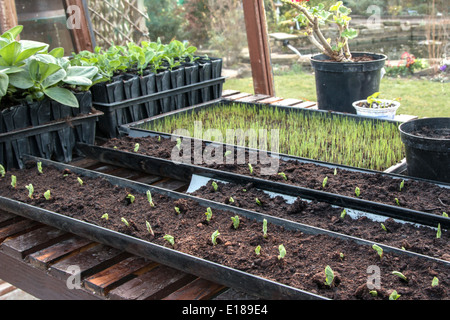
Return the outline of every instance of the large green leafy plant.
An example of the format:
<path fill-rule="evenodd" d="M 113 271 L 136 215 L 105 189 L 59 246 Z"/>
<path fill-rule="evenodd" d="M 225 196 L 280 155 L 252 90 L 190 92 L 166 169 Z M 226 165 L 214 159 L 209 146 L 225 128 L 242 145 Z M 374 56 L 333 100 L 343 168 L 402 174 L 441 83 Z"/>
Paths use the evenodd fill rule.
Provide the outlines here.
<path fill-rule="evenodd" d="M 47 97 L 64 105 L 72 107 L 79 107 L 78 102 L 73 92 L 74 89 L 83 90 L 87 90 L 94 82 L 92 81 L 98 77 L 98 68 L 94 66 L 72 66 L 67 58 L 64 57 L 64 48 L 57 48 L 48 53 L 48 44 L 33 41 L 23 40 L 19 41 L 15 40 L 22 30 L 22 26 L 17 26 L 0 36 L 0 99 L 5 97 L 15 101 L 40 101 Z"/>
<path fill-rule="evenodd" d="M 295 19 L 304 28 L 305 32 L 312 44 L 318 48 L 322 53 L 328 56 L 332 60 L 339 62 L 351 61 L 352 57 L 348 44 L 348 41 L 354 38 L 358 35 L 357 30 L 353 29 L 349 27 L 351 9 L 343 5 L 343 1 L 338 1 L 330 6 L 328 10 L 325 9 L 325 5 L 321 4 L 312 7 L 307 4 L 308 0 L 282 0 L 282 2 L 289 5 L 299 12 Z M 331 23 L 335 25 L 338 31 L 338 35 L 335 41 L 325 37 L 320 28 Z"/>

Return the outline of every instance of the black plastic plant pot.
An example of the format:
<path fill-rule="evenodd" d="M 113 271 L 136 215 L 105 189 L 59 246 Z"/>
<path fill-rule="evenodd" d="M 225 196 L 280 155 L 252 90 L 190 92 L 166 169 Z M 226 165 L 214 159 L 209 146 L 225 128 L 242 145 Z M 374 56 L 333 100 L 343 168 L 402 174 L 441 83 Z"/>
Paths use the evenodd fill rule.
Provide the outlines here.
<path fill-rule="evenodd" d="M 147 72 L 142 76 L 140 78 L 140 83 L 141 91 L 143 96 L 156 93 L 156 75 L 153 73 Z M 158 105 L 156 101 L 149 101 L 144 104 L 146 113 L 146 118 L 154 116 L 160 113 L 159 110 Z"/>
<path fill-rule="evenodd" d="M 167 91 L 171 89 L 171 79 L 170 72 L 168 71 L 163 71 L 156 74 L 156 84 L 157 92 L 163 92 Z M 171 97 L 163 97 L 165 98 L 161 98 L 158 102 L 160 106 L 161 113 L 166 113 L 170 111 L 175 110 L 174 109 L 171 104 L 172 100 Z"/>
<path fill-rule="evenodd" d="M 360 57 L 366 55 L 374 59 L 372 61 L 350 62 L 334 62 L 329 60 L 329 57 L 323 54 L 312 56 L 311 60 L 311 64 L 315 74 L 315 78 L 318 109 L 357 114 L 355 110 L 352 106 L 352 102 L 364 99 L 376 92 L 378 93 L 382 75 L 381 73 L 385 63 L 387 56 L 382 54 L 356 52 L 352 53 L 353 57 Z"/>
<path fill-rule="evenodd" d="M 251 268 L 245 271 L 239 270 L 202 258 L 145 240 L 99 226 L 95 224 L 65 216 L 63 212 L 54 212 L 8 198 L 0 195 L 0 204 L 5 211 L 25 217 L 100 243 L 146 258 L 150 260 L 200 277 L 266 299 L 286 299 L 325 300 L 330 299 L 316 293 L 310 292 L 260 276 L 253 274 Z M 374 243 L 365 240 L 267 215 L 247 210 L 152 186 L 64 164 L 38 158 L 28 157 L 34 162 L 41 161 L 44 167 L 53 167 L 61 171 L 68 169 L 72 173 L 82 177 L 100 178 L 106 181 L 114 188 L 122 188 L 130 192 L 145 195 L 147 191 L 165 196 L 173 200 L 181 199 L 194 201 L 197 206 L 211 209 L 218 215 L 224 214 L 228 217 L 238 215 L 252 221 L 262 223 L 264 219 L 271 225 L 309 236 L 320 236 L 315 241 L 342 241 L 356 247 L 360 247 L 364 250 L 371 250 Z M 412 259 L 417 263 L 431 263 L 439 269 L 449 268 L 450 262 L 381 244 L 377 244 L 386 254 L 393 255 L 398 259 Z"/>
<path fill-rule="evenodd" d="M 198 65 L 193 63 L 190 63 L 185 65 L 185 81 L 186 85 L 189 85 L 194 84 L 199 82 L 199 69 Z M 186 93 L 186 102 L 187 106 L 192 106 L 197 104 L 200 103 L 199 98 L 199 94 L 198 90 L 193 90 Z"/>
<path fill-rule="evenodd" d="M 404 123 L 399 126 L 402 140 L 405 146 L 407 169 L 408 175 L 416 177 L 434 180 L 443 182 L 450 183 L 450 118 L 429 118 L 413 120 Z"/>
<path fill-rule="evenodd" d="M 185 86 L 186 82 L 185 81 L 185 70 L 184 66 L 182 66 L 175 69 L 169 71 L 170 75 L 171 90 L 172 89 L 180 88 L 184 86 Z M 178 94 L 172 98 L 172 102 L 173 106 L 171 108 L 174 110 L 183 109 L 186 105 L 185 95 L 183 94 Z"/>

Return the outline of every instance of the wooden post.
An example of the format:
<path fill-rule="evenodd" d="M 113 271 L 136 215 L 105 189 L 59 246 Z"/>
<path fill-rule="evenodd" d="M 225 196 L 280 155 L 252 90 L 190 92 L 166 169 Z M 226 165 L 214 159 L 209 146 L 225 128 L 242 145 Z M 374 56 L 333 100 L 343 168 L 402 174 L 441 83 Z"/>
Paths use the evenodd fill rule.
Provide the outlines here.
<path fill-rule="evenodd" d="M 79 52 L 84 50 L 93 51 L 95 47 L 95 39 L 93 35 L 89 16 L 87 10 L 87 6 L 85 0 L 63 0 L 64 6 L 68 20 L 68 27 L 70 30 L 76 52 Z M 70 8 L 74 8 L 74 10 L 67 10 Z"/>
<path fill-rule="evenodd" d="M 246 27 L 249 50 L 253 79 L 253 83 L 255 94 L 262 94 L 271 96 L 275 96 L 273 73 L 271 64 L 269 43 L 267 31 L 267 27 L 265 15 L 264 2 L 263 0 L 243 0 L 243 5 Z"/>
<path fill-rule="evenodd" d="M 0 0 L 0 30 L 2 34 L 13 27 L 18 25 L 18 21 L 15 3 L 15 0 Z"/>

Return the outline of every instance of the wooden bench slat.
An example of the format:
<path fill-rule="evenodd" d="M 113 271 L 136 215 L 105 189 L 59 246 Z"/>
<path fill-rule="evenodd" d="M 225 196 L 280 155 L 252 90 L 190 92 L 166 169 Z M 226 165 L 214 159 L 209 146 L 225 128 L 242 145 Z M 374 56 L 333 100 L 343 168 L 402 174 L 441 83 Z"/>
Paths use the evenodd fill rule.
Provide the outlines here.
<path fill-rule="evenodd" d="M 310 108 L 316 106 L 316 103 L 314 102 L 309 101 L 305 101 L 303 102 L 302 102 L 298 104 L 292 105 L 293 107 L 300 108 Z"/>
<path fill-rule="evenodd" d="M 260 101 L 258 100 L 263 100 L 268 98 L 271 96 L 267 95 L 257 94 L 258 95 L 253 95 L 246 97 L 245 97 L 238 99 L 234 100 L 237 102 L 241 102 L 254 103 Z"/>
<path fill-rule="evenodd" d="M 272 97 L 258 101 L 258 103 L 265 104 L 272 104 L 280 101 L 284 99 L 280 97 Z"/>
<path fill-rule="evenodd" d="M 41 269 L 46 270 L 50 264 L 52 264 L 65 257 L 76 252 L 92 243 L 93 244 L 90 240 L 76 236 L 73 236 L 49 247 L 32 254 L 29 257 L 30 263 L 34 266 Z"/>
<path fill-rule="evenodd" d="M 169 267 L 161 265 L 158 265 L 157 267 L 133 279 L 110 291 L 108 298 L 115 300 L 158 300 L 170 294 L 174 291 L 182 287 L 195 279 L 195 276 L 191 275 L 185 273 Z"/>
<path fill-rule="evenodd" d="M 297 99 L 285 99 L 280 101 L 271 103 L 272 105 L 279 106 L 290 106 L 298 104 L 304 101 Z"/>
<path fill-rule="evenodd" d="M 98 294 L 105 295 L 113 288 L 135 277 L 134 273 L 144 268 L 151 268 L 156 266 L 156 263 L 152 262 L 140 257 L 132 256 L 110 267 L 95 274 L 84 280 L 84 287 Z"/>
<path fill-rule="evenodd" d="M 241 92 L 237 90 L 233 90 L 229 89 L 227 90 L 223 90 L 222 93 L 222 98 L 224 98 L 230 96 L 235 95 Z"/>
<path fill-rule="evenodd" d="M 16 221 L 16 222 L 0 228 L 0 243 L 1 243 L 6 240 L 4 239 L 15 237 L 32 230 L 43 226 L 43 225 L 35 221 L 27 219 L 21 219 L 23 220 Z"/>
<path fill-rule="evenodd" d="M 50 266 L 49 270 L 49 274 L 61 280 L 66 281 L 73 274 L 70 270 L 71 267 L 76 266 L 79 270 L 81 279 L 88 277 L 106 268 L 108 268 L 124 259 L 128 258 L 131 255 L 120 250 L 102 244 L 98 244 L 93 247 L 79 253 L 66 258 Z"/>
<path fill-rule="evenodd" d="M 205 300 L 210 299 L 222 291 L 226 289 L 224 286 L 201 278 L 198 278 L 193 281 L 162 299 L 163 300 Z"/>
<path fill-rule="evenodd" d="M 36 229 L 18 236 L 14 238 L 5 240 L 2 245 L 2 251 L 11 256 L 16 258 L 23 259 L 30 254 L 52 245 L 60 241 L 68 235 L 66 232 L 49 226 L 44 226 L 44 227 Z"/>
<path fill-rule="evenodd" d="M 253 94 L 247 93 L 240 93 L 227 97 L 227 100 L 234 100 L 232 101 L 236 100 L 251 96 Z"/>

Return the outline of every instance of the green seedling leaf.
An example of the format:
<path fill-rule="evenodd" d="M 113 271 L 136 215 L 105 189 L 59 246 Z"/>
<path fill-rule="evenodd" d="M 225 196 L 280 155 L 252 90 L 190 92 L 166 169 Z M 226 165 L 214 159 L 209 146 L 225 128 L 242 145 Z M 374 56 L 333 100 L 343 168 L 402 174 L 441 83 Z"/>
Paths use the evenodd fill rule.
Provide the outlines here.
<path fill-rule="evenodd" d="M 396 290 L 395 290 L 390 294 L 389 299 L 390 300 L 395 300 L 399 299 L 401 295 L 398 294 Z"/>
<path fill-rule="evenodd" d="M 6 171 L 3 165 L 0 165 L 0 174 L 2 178 L 4 178 L 6 173 Z"/>
<path fill-rule="evenodd" d="M 260 255 L 261 247 L 259 244 L 255 249 L 255 254 L 259 256 Z"/>
<path fill-rule="evenodd" d="M 279 260 L 284 259 L 284 258 L 286 254 L 286 250 L 283 244 L 280 244 L 278 250 L 279 248 L 279 253 L 278 258 Z"/>
<path fill-rule="evenodd" d="M 377 297 L 378 295 L 377 291 L 376 290 L 372 290 L 368 292 L 370 293 L 368 294 L 370 294 L 374 297 Z"/>
<path fill-rule="evenodd" d="M 383 223 L 381 223 L 381 227 L 384 231 L 388 232 L 387 228 L 386 227 Z"/>
<path fill-rule="evenodd" d="M 14 188 L 16 188 L 17 184 L 17 179 L 15 175 L 12 175 L 11 178 L 11 186 Z"/>
<path fill-rule="evenodd" d="M 178 215 L 181 213 L 179 207 L 174 207 L 175 211 Z"/>
<path fill-rule="evenodd" d="M 146 223 L 146 228 L 149 233 L 153 236 L 154 236 L 154 232 L 151 226 L 151 225 L 147 220 Z"/>
<path fill-rule="evenodd" d="M 227 157 L 232 154 L 232 151 L 226 151 L 224 154 L 225 157 Z"/>
<path fill-rule="evenodd" d="M 233 197 L 231 196 L 230 195 L 229 202 L 230 203 L 234 203 L 235 202 Z"/>
<path fill-rule="evenodd" d="M 108 213 L 104 213 L 101 217 L 103 219 L 108 220 L 109 218 L 109 217 Z"/>
<path fill-rule="evenodd" d="M 347 214 L 346 209 L 342 209 L 344 210 L 341 212 L 340 218 L 343 219 L 345 218 L 346 214 Z"/>
<path fill-rule="evenodd" d="M 148 201 L 151 207 L 153 207 L 156 205 L 153 202 L 151 193 L 150 189 L 149 191 L 148 189 L 146 193 Z"/>
<path fill-rule="evenodd" d="M 327 184 L 328 178 L 329 177 L 325 177 L 323 180 L 322 187 L 325 188 Z"/>
<path fill-rule="evenodd" d="M 77 180 L 80 185 L 83 185 L 83 180 L 79 177 L 77 177 Z"/>
<path fill-rule="evenodd" d="M 341 260 L 344 260 L 345 256 L 344 253 L 341 252 L 339 255 Z"/>
<path fill-rule="evenodd" d="M 399 187 L 399 189 L 401 192 L 404 187 L 405 181 L 405 180 L 402 180 Z"/>
<path fill-rule="evenodd" d="M 207 210 L 206 214 L 205 212 L 206 218 L 207 219 L 205 220 L 210 221 L 212 217 L 212 211 L 210 207 L 208 207 Z"/>
<path fill-rule="evenodd" d="M 135 199 L 135 196 L 131 194 L 128 194 L 126 197 L 126 198 L 130 203 L 130 204 L 134 203 Z"/>
<path fill-rule="evenodd" d="M 441 226 L 439 222 L 436 235 L 437 240 L 438 239 L 440 239 L 442 234 Z"/>
<path fill-rule="evenodd" d="M 173 247 L 174 245 L 174 237 L 170 235 L 167 234 L 162 238 L 171 244 Z"/>
<path fill-rule="evenodd" d="M 265 219 L 263 219 L 263 237 L 266 238 L 268 237 L 267 230 L 267 220 Z"/>
<path fill-rule="evenodd" d="M 231 217 L 231 221 L 232 219 L 234 229 L 238 229 L 240 222 L 239 216 L 236 215 L 235 217 Z"/>
<path fill-rule="evenodd" d="M 134 152 L 138 152 L 140 145 L 139 143 L 136 143 L 134 148 Z"/>
<path fill-rule="evenodd" d="M 252 173 L 253 175 L 253 167 L 249 162 L 248 167 L 251 175 Z"/>
<path fill-rule="evenodd" d="M 255 198 L 256 203 L 258 206 L 262 206 L 262 205 L 261 201 L 257 198 Z"/>
<path fill-rule="evenodd" d="M 357 187 L 355 189 L 355 194 L 358 198 L 360 195 L 360 189 L 361 188 Z"/>
<path fill-rule="evenodd" d="M 215 192 L 218 190 L 218 186 L 216 182 L 214 180 L 212 183 L 212 186 Z"/>
<path fill-rule="evenodd" d="M 28 197 L 31 199 L 33 199 L 34 188 L 32 184 L 27 185 L 25 186 L 28 191 Z"/>
<path fill-rule="evenodd" d="M 182 144 L 181 138 L 177 138 L 176 141 L 177 142 L 176 145 L 177 149 L 180 150 L 181 150 L 181 142 Z"/>
<path fill-rule="evenodd" d="M 379 256 L 381 260 L 383 257 L 383 249 L 377 245 L 375 243 L 372 247 L 377 253 Z"/>
<path fill-rule="evenodd" d="M 220 234 L 218 230 L 217 230 L 212 234 L 211 238 L 213 245 L 217 245 L 217 239 Z"/>
<path fill-rule="evenodd" d="M 50 190 L 47 190 L 44 194 L 44 196 L 46 200 L 50 200 L 51 198 L 51 194 Z"/>
<path fill-rule="evenodd" d="M 279 175 L 286 181 L 287 181 L 287 177 L 285 173 L 283 172 L 277 174 Z"/>
<path fill-rule="evenodd" d="M 328 264 L 325 269 L 325 277 L 326 275 L 325 284 L 328 285 L 330 287 L 332 286 L 334 279 L 334 273 L 330 266 Z"/>
<path fill-rule="evenodd" d="M 49 98 L 58 102 L 64 105 L 75 108 L 79 108 L 79 104 L 78 101 L 73 93 L 67 89 L 58 87 L 50 87 L 52 88 L 47 88 L 43 91 Z"/>
<path fill-rule="evenodd" d="M 337 173 L 337 168 L 335 168 L 334 170 L 334 174 L 336 177 Z"/>
<path fill-rule="evenodd" d="M 128 221 L 124 218 L 122 216 L 121 221 L 123 223 L 128 227 L 130 226 Z"/>
<path fill-rule="evenodd" d="M 400 206 L 400 203 L 398 198 L 395 198 L 395 201 L 398 206 Z"/>
<path fill-rule="evenodd" d="M 406 281 L 408 281 L 406 276 L 402 274 L 403 273 L 397 271 L 393 271 L 392 274 L 397 276 L 404 281 L 408 282 Z"/>
<path fill-rule="evenodd" d="M 434 277 L 431 284 L 432 287 L 435 287 L 439 285 L 439 279 L 436 277 Z"/>
<path fill-rule="evenodd" d="M 449 218 L 447 217 L 449 217 L 447 213 L 445 212 L 443 212 L 442 216 L 445 217 Z"/>
<path fill-rule="evenodd" d="M 37 162 L 37 169 L 40 174 L 43 174 L 42 163 L 43 162 Z"/>

